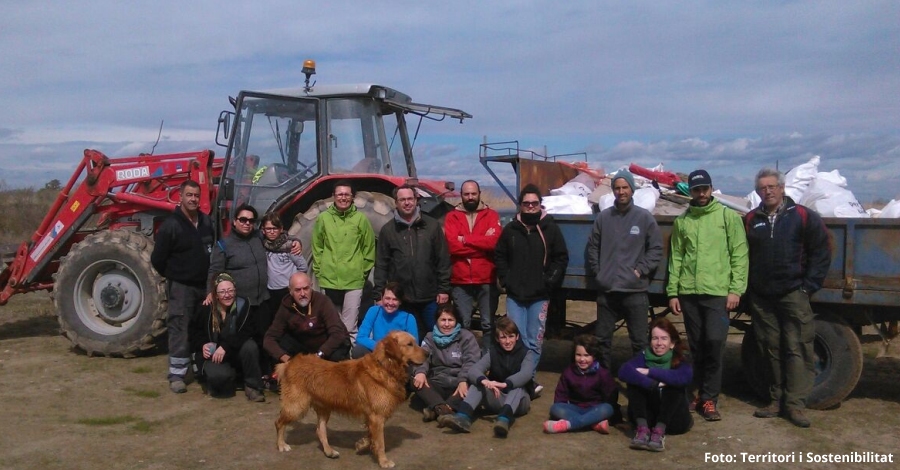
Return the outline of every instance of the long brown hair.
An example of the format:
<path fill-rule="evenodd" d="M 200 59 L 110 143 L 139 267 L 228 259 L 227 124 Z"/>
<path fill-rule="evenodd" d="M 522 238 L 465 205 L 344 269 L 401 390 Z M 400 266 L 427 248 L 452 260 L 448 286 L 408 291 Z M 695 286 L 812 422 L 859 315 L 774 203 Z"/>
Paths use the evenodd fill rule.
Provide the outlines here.
<path fill-rule="evenodd" d="M 658 328 L 669 334 L 671 340 L 674 344 L 673 353 L 671 364 L 671 368 L 676 368 L 685 358 L 686 346 L 682 340 L 680 335 L 673 323 L 664 317 L 658 317 L 650 323 L 649 328 L 650 336 L 652 339 L 652 332 L 654 328 Z"/>
<path fill-rule="evenodd" d="M 223 282 L 230 282 L 235 290 L 233 298 L 236 303 L 237 296 L 236 286 L 232 277 L 230 274 L 224 272 L 217 275 L 215 279 L 214 286 L 213 298 L 211 306 L 212 310 L 211 315 L 212 330 L 218 334 L 221 330 L 222 319 L 220 313 L 220 309 L 225 307 L 221 304 L 218 298 L 218 285 Z"/>

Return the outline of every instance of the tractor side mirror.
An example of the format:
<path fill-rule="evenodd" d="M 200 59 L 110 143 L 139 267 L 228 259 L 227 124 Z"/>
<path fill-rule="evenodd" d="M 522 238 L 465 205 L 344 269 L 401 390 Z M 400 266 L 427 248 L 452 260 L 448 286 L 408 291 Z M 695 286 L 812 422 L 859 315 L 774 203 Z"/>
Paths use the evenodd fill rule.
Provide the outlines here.
<path fill-rule="evenodd" d="M 222 111 L 219 116 L 216 137 L 216 143 L 223 147 L 227 147 L 230 135 L 231 119 L 234 113 L 229 111 Z"/>

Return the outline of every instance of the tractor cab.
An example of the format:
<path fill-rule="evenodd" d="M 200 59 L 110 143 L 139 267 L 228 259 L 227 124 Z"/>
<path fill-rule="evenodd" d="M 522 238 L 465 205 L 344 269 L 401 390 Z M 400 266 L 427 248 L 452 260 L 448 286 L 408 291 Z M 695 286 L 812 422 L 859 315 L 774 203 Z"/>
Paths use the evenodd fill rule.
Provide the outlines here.
<path fill-rule="evenodd" d="M 243 203 L 250 203 L 260 214 L 289 205 L 301 204 L 288 210 L 291 214 L 306 210 L 311 201 L 304 204 L 297 201 L 320 180 L 345 177 L 370 181 L 394 181 L 393 186 L 418 177 L 406 120 L 408 114 L 439 121 L 448 117 L 461 120 L 472 116 L 456 109 L 413 103 L 409 96 L 388 87 L 370 84 L 348 85 L 316 85 L 308 82 L 315 71 L 315 62 L 305 61 L 303 71 L 306 75 L 306 86 L 261 92 L 243 91 L 233 100 L 234 112 L 226 111 L 220 115 L 217 143 L 227 147 L 225 177 L 221 181 L 219 209 L 227 213 Z M 318 191 L 316 196 L 328 197 L 330 186 L 328 192 Z"/>

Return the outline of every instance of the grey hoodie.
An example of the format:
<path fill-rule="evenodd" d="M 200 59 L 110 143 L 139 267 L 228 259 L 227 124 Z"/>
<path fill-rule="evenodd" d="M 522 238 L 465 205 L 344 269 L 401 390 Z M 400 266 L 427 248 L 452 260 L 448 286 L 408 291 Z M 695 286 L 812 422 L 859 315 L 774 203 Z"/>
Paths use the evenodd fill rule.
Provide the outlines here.
<path fill-rule="evenodd" d="M 662 240 L 656 220 L 650 212 L 635 205 L 632 200 L 623 210 L 619 210 L 615 205 L 600 212 L 596 218 L 587 244 L 588 262 L 597 282 L 598 292 L 643 292 L 648 290 L 650 278 L 661 260 L 663 252 Z M 640 272 L 640 279 L 635 275 L 634 270 Z"/>

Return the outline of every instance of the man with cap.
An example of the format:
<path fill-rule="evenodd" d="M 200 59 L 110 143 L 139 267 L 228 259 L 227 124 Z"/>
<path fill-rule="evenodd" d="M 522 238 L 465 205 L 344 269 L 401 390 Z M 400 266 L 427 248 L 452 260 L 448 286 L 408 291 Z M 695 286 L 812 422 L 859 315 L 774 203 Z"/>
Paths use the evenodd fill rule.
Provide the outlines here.
<path fill-rule="evenodd" d="M 673 221 L 668 272 L 669 278 L 666 290 L 671 311 L 676 315 L 684 314 L 685 324 L 694 365 L 694 382 L 698 390 L 696 410 L 708 422 L 722 419 L 716 405 L 721 386 L 724 352 L 729 326 L 728 312 L 738 307 L 740 297 L 746 290 L 749 263 L 747 241 L 741 216 L 718 202 L 712 195 L 712 182 L 709 173 L 701 169 L 690 173 L 688 183 L 692 199 L 688 210 Z"/>
<path fill-rule="evenodd" d="M 754 417 L 771 418 L 781 415 L 797 426 L 805 428 L 810 426 L 810 420 L 802 413 L 815 380 L 814 353 L 815 324 L 809 297 L 822 287 L 831 263 L 831 253 L 827 228 L 817 213 L 795 202 L 785 194 L 785 182 L 783 173 L 773 169 L 761 169 L 756 178 L 756 191 L 762 200 L 759 206 L 744 217 L 750 256 L 749 288 L 747 294 L 749 309 L 753 316 L 752 327 L 772 372 L 769 383 L 770 404 L 755 411 Z"/>
<path fill-rule="evenodd" d="M 612 338 L 617 320 L 624 317 L 627 325 L 633 355 L 642 352 L 648 345 L 648 323 L 649 301 L 647 292 L 650 280 L 662 257 L 662 240 L 656 220 L 650 212 L 634 204 L 633 197 L 635 186 L 633 175 L 624 168 L 613 175 L 611 185 L 615 199 L 614 205 L 600 212 L 596 217 L 587 245 L 589 265 L 597 284 L 597 319 L 595 333 L 600 342 L 601 357 L 597 358 L 607 370 L 612 370 L 611 352 Z"/>

